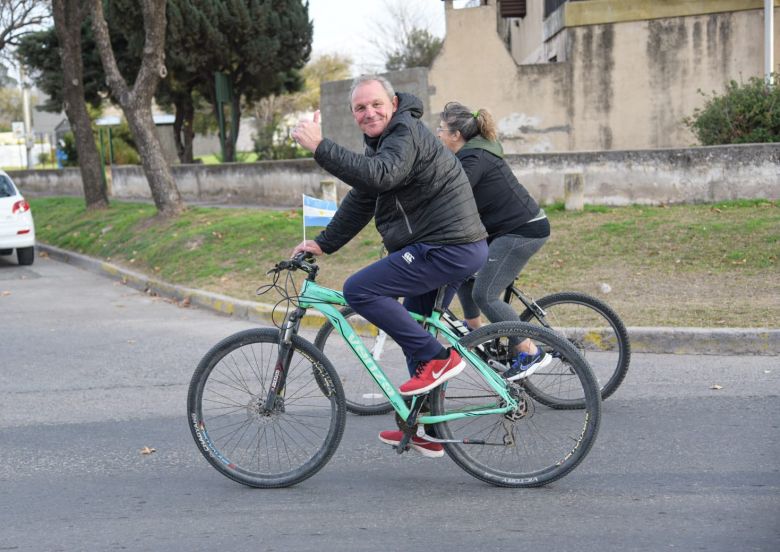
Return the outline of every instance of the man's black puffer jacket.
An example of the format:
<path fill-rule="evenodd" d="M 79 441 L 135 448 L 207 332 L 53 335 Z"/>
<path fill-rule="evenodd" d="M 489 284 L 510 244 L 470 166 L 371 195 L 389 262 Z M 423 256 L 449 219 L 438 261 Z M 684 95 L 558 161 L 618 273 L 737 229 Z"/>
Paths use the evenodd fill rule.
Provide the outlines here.
<path fill-rule="evenodd" d="M 328 172 L 352 187 L 329 224 L 315 239 L 324 253 L 332 253 L 348 242 L 374 217 L 377 228 L 388 251 L 393 252 L 413 243 L 444 244 L 462 244 L 476 242 L 486 237 L 469 182 L 458 161 L 420 121 L 423 111 L 421 101 L 413 95 L 398 93 L 399 105 L 383 134 L 376 138 L 365 137 L 366 145 L 365 155 L 354 153 L 326 138 L 320 143 L 315 152 L 315 161 Z"/>

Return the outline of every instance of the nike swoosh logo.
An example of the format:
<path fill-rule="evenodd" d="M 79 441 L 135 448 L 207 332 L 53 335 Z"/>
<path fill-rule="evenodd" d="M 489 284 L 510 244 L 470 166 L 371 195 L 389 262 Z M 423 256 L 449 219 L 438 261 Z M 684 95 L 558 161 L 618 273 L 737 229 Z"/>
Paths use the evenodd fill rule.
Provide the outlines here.
<path fill-rule="evenodd" d="M 447 365 L 445 365 L 442 369 L 437 372 L 435 371 L 432 372 L 432 376 L 434 379 L 438 379 L 446 369 L 447 367 Z"/>

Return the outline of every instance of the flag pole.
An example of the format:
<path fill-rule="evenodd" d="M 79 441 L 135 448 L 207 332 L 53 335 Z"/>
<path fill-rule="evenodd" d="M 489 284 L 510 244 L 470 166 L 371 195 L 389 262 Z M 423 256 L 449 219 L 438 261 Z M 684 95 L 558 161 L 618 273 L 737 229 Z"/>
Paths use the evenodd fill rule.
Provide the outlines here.
<path fill-rule="evenodd" d="M 305 236 L 306 226 L 305 203 L 305 194 L 302 194 L 302 203 L 303 209 L 302 213 L 303 233 L 303 241 L 305 245 L 306 238 Z"/>

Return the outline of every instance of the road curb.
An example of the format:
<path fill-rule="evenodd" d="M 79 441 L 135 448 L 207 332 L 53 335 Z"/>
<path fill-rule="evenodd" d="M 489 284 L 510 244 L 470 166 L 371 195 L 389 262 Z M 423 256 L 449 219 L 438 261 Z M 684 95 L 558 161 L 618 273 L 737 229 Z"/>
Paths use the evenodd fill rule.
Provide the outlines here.
<path fill-rule="evenodd" d="M 780 356 L 780 329 L 766 328 L 700 328 L 678 327 L 628 327 L 632 352 L 641 353 L 706 354 L 728 355 L 737 354 Z M 272 319 L 274 306 L 257 302 L 242 300 L 219 294 L 171 284 L 111 263 L 41 243 L 35 245 L 40 252 L 44 252 L 51 258 L 121 282 L 140 291 L 170 299 L 183 306 L 190 305 L 210 310 L 222 314 L 262 324 L 281 323 L 282 313 L 277 312 L 276 318 Z M 303 326 L 310 329 L 317 329 L 324 323 L 324 317 L 316 311 L 309 311 L 303 321 Z"/>

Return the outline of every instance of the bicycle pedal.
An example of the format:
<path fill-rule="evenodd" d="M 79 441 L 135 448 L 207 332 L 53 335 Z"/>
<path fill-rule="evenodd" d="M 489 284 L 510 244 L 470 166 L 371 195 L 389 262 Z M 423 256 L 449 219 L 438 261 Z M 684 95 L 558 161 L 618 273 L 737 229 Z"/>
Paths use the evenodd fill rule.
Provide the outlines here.
<path fill-rule="evenodd" d="M 410 444 L 405 446 L 406 447 L 401 447 L 398 445 L 392 445 L 392 447 L 396 452 L 399 455 L 405 452 L 408 452 L 411 448 Z"/>

